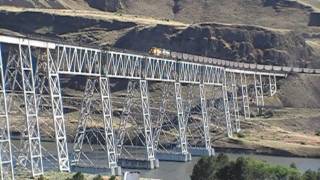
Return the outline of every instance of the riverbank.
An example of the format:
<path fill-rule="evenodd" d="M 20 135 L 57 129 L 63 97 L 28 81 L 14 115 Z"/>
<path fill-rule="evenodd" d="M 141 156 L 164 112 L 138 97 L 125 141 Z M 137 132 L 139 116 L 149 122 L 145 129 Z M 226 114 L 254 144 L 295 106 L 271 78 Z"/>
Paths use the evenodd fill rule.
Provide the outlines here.
<path fill-rule="evenodd" d="M 241 123 L 242 131 L 234 136 L 234 138 L 224 138 L 217 140 L 213 143 L 217 152 L 243 153 L 250 154 L 256 154 L 277 156 L 290 157 L 320 158 L 320 137 L 319 135 L 320 125 L 319 121 L 320 117 L 320 113 L 318 109 L 292 108 L 281 108 L 283 109 L 272 110 L 272 117 L 254 117 L 249 120 L 243 120 Z"/>
<path fill-rule="evenodd" d="M 285 157 L 292 157 L 311 158 L 319 158 L 319 162 L 320 160 L 320 156 L 319 147 L 298 147 L 296 150 L 298 149 L 298 152 L 294 152 L 291 150 L 279 149 L 270 147 L 260 146 L 254 145 L 252 144 L 245 147 L 240 147 L 242 146 L 236 147 L 224 147 L 214 146 L 215 152 L 220 153 L 231 153 L 242 154 L 251 155 L 249 154 L 260 155 L 274 156 Z M 234 145 L 235 144 L 231 145 L 234 146 Z"/>

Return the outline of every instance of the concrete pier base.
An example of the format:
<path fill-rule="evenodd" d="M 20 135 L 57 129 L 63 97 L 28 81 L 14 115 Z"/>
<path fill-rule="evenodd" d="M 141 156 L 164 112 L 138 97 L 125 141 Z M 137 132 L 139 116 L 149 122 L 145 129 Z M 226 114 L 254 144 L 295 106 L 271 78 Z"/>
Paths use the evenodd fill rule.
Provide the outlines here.
<path fill-rule="evenodd" d="M 111 169 L 111 173 L 112 175 L 121 176 L 122 174 L 122 168 L 119 166 L 115 166 L 117 167 L 112 167 Z"/>
<path fill-rule="evenodd" d="M 192 147 L 188 149 L 192 156 L 214 156 L 215 154 L 215 152 L 213 148 L 209 149 L 197 147 Z"/>
<path fill-rule="evenodd" d="M 190 153 L 186 154 L 183 154 L 179 152 L 158 152 L 157 151 L 156 156 L 160 161 L 170 161 L 183 162 L 187 162 L 192 160 L 191 155 Z"/>
<path fill-rule="evenodd" d="M 154 169 L 159 167 L 159 160 L 157 159 L 153 160 L 139 159 L 119 159 L 117 164 L 123 168 L 134 169 L 145 169 L 149 170 Z"/>

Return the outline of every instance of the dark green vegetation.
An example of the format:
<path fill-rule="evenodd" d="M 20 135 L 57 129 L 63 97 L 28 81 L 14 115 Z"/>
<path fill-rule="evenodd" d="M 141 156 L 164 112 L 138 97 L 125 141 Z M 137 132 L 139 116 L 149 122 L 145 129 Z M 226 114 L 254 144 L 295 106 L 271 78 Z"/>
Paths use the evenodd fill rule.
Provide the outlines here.
<path fill-rule="evenodd" d="M 200 159 L 194 167 L 191 177 L 192 180 L 320 180 L 320 169 L 318 172 L 309 170 L 302 174 L 296 167 L 293 163 L 290 167 L 286 167 L 277 165 L 272 165 L 265 163 L 267 162 L 257 160 L 250 158 L 239 157 L 237 160 L 233 161 L 229 160 L 228 155 L 220 154 L 215 157 L 204 157 Z"/>
<path fill-rule="evenodd" d="M 76 173 L 72 178 L 68 178 L 67 180 L 85 180 L 85 176 L 80 172 Z"/>
<path fill-rule="evenodd" d="M 105 177 L 101 175 L 95 175 L 97 176 L 86 174 L 84 174 L 80 172 L 78 172 L 74 174 L 64 173 L 66 174 L 60 173 L 58 173 L 53 176 L 49 174 L 45 175 L 42 175 L 37 178 L 37 180 L 47 180 L 56 179 L 73 180 L 104 180 L 109 177 Z M 116 176 L 112 176 L 108 178 L 110 179 L 108 180 L 116 180 Z"/>

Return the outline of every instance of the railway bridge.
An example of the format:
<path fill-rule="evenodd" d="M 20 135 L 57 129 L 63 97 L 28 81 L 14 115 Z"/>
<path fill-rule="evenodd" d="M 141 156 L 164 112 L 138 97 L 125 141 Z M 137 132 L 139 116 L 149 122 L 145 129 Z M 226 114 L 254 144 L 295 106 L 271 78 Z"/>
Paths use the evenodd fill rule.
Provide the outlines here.
<path fill-rule="evenodd" d="M 212 58 L 175 53 L 170 57 L 162 58 L 144 54 L 123 52 L 115 50 L 103 50 L 29 38 L 0 35 L 0 136 L 0 165 L 1 179 L 14 179 L 14 175 L 21 171 L 25 171 L 33 176 L 38 176 L 49 170 L 56 169 L 63 171 L 70 171 L 74 168 L 79 168 L 96 165 L 98 161 L 102 162 L 101 168 L 106 168 L 114 174 L 119 174 L 122 168 L 138 168 L 153 169 L 159 167 L 159 160 L 188 162 L 193 155 L 214 155 L 210 129 L 213 125 L 214 118 L 210 112 L 212 108 L 219 112 L 224 122 L 220 122 L 228 137 L 232 137 L 234 133 L 241 131 L 241 121 L 249 118 L 253 110 L 263 111 L 265 96 L 274 96 L 277 90 L 277 80 L 285 78 L 289 72 L 310 73 L 318 73 L 318 70 L 231 62 Z M 61 82 L 61 76 L 86 76 L 86 84 L 79 115 L 74 133 L 68 132 L 66 116 L 64 91 Z M 112 87 L 110 82 L 115 80 L 128 83 L 119 116 L 115 117 L 115 105 L 119 98 L 113 98 Z M 49 150 L 42 138 L 46 132 L 45 128 L 51 129 L 54 134 L 55 143 L 54 150 Z M 150 84 L 160 84 L 161 95 L 157 99 L 150 95 Z M 20 132 L 19 140 L 13 137 L 13 130 Z M 87 124 L 91 121 L 98 121 L 94 129 Z M 220 95 L 216 103 L 212 103 L 213 95 Z M 50 112 L 43 117 L 43 108 Z M 198 107 L 198 111 L 193 111 L 194 107 Z M 98 118 L 92 120 L 92 115 Z M 137 104 L 138 109 L 132 105 Z M 20 118 L 20 123 L 15 122 Z M 74 138 L 69 138 L 68 133 Z M 152 108 L 150 104 L 156 104 Z"/>

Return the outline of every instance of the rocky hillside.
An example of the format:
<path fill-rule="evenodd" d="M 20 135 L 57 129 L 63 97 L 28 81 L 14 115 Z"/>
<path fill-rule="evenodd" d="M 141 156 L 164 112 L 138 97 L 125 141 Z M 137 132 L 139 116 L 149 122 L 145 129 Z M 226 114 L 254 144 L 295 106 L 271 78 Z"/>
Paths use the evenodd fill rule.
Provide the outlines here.
<path fill-rule="evenodd" d="M 177 29 L 166 26 L 144 27 L 135 28 L 119 39 L 115 44 L 116 47 L 136 50 L 145 52 L 151 47 L 156 46 L 182 52 L 188 52 L 194 54 L 236 61 L 265 64 L 284 65 L 302 67 L 306 67 L 313 61 L 315 61 L 312 48 L 306 44 L 304 39 L 291 31 L 276 31 L 254 26 L 240 26 L 219 24 L 207 23 L 202 24 L 195 24 L 183 29 Z M 136 42 L 140 42 L 140 46 L 136 46 Z"/>
<path fill-rule="evenodd" d="M 85 10 L 85 9 L 89 10 L 89 9 L 93 10 L 85 0 L 0 0 L 0 4 L 2 5 L 11 6 L 21 7 L 32 8 L 45 8 L 64 9 L 80 9 Z"/>
<path fill-rule="evenodd" d="M 164 19 L 176 20 L 188 23 L 213 22 L 259 25 L 276 28 L 281 28 L 314 31 L 314 29 L 308 27 L 310 19 L 310 12 L 314 11 L 319 5 L 311 0 L 237 0 L 226 0 L 222 1 L 218 0 L 161 0 L 92 0 L 58 0 L 54 1 L 50 0 L 1 0 L 0 5 L 8 5 L 22 7 L 49 8 L 90 10 L 100 10 L 128 14 L 139 15 Z"/>
<path fill-rule="evenodd" d="M 274 30 L 255 26 L 243 25 L 230 25 L 211 23 L 206 23 L 191 25 L 184 27 L 180 27 L 165 25 L 147 25 L 131 22 L 116 21 L 108 19 L 98 19 L 82 17 L 77 17 L 41 12 L 33 12 L 29 11 L 13 12 L 0 12 L 1 28 L 19 32 L 23 34 L 49 36 L 56 38 L 63 38 L 68 41 L 74 43 L 83 43 L 91 45 L 105 46 L 106 45 L 144 52 L 155 46 L 181 52 L 185 52 L 200 55 L 237 61 L 254 63 L 295 66 L 300 67 L 307 67 L 311 62 L 314 66 L 318 65 L 312 49 L 301 36 L 291 31 L 279 30 Z"/>
<path fill-rule="evenodd" d="M 43 36 L 66 41 L 73 44 L 90 45 L 94 45 L 105 48 L 111 46 L 144 52 L 154 46 L 178 51 L 219 58 L 245 62 L 303 67 L 320 68 L 319 56 L 320 57 L 319 28 L 313 28 L 318 30 L 318 32 L 310 33 L 301 33 L 296 31 L 270 28 L 250 25 L 235 25 L 216 23 L 180 24 L 176 22 L 139 17 L 129 16 L 122 14 L 99 13 L 94 11 L 77 11 L 34 9 L 5 8 L 0 8 L 0 32 L 10 34 L 17 33 L 35 36 Z M 319 100 L 320 98 L 313 92 L 314 88 L 303 92 L 294 92 L 295 96 L 301 97 L 299 101 L 293 101 L 291 96 L 283 95 L 282 99 L 284 106 L 305 107 L 320 107 L 320 104 L 310 103 L 309 99 Z M 290 81 L 283 82 L 282 85 L 288 89 L 294 85 L 289 83 L 295 82 L 296 86 L 305 86 L 302 80 L 296 81 L 292 78 Z M 310 82 L 313 82 L 313 77 L 311 77 Z"/>

